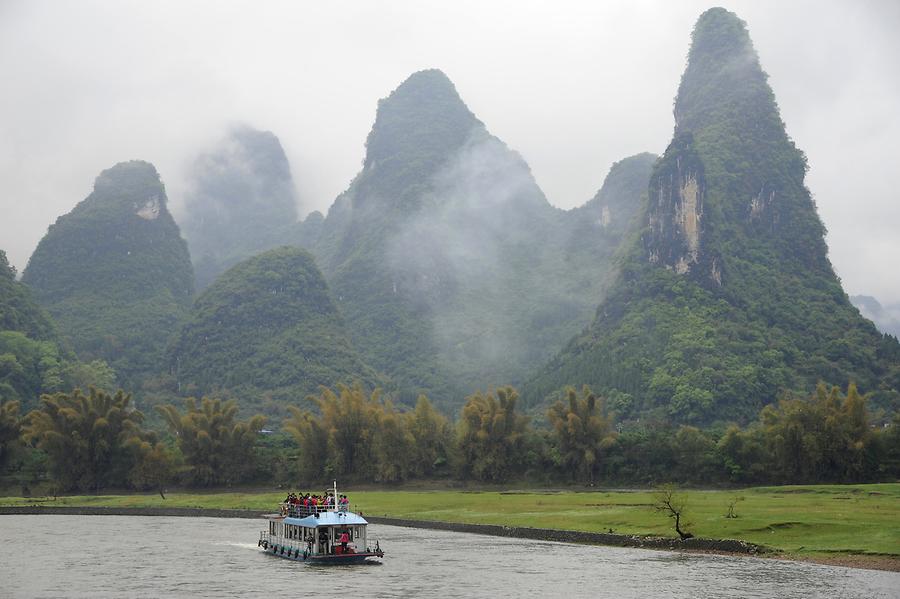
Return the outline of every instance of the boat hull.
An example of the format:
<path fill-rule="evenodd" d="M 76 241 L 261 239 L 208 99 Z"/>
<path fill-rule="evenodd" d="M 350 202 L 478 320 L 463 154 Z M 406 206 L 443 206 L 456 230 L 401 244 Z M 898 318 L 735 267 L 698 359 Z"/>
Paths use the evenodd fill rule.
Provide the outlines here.
<path fill-rule="evenodd" d="M 306 563 L 328 565 L 345 565 L 367 563 L 376 563 L 373 561 L 383 557 L 383 552 L 364 552 L 329 555 L 307 555 L 303 552 L 292 548 L 273 546 L 267 548 L 262 548 L 263 552 L 282 558 Z"/>

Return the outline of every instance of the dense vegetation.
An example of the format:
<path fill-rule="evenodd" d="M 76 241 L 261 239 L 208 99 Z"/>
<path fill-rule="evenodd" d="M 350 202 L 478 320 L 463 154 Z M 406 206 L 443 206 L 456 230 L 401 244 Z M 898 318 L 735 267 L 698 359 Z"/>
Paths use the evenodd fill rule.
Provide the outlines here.
<path fill-rule="evenodd" d="M 40 242 L 23 274 L 22 281 L 33 289 L 38 301 L 53 317 L 61 334 L 83 361 L 104 360 L 113 368 L 121 385 L 137 388 L 143 378 L 158 373 L 162 366 L 166 344 L 187 311 L 193 291 L 193 275 L 187 248 L 167 207 L 165 190 L 154 167 L 146 162 L 132 161 L 118 164 L 100 174 L 90 195 L 68 214 L 59 218 Z"/>
<path fill-rule="evenodd" d="M 236 417 L 238 409 L 234 401 L 225 402 L 204 398 L 198 403 L 196 399 L 190 398 L 185 401 L 185 412 L 181 413 L 174 405 L 160 406 L 159 410 L 164 416 L 170 432 L 174 435 L 178 449 L 186 462 L 182 477 L 190 484 L 201 486 L 239 482 L 253 474 L 253 460 L 248 458 L 252 453 L 258 434 L 265 421 L 264 416 L 256 415 L 245 421 L 238 421 Z"/>
<path fill-rule="evenodd" d="M 40 408 L 22 416 L 15 402 L 0 405 L 0 454 L 12 479 L 31 486 L 49 480 L 55 490 L 94 490 L 111 487 L 162 489 L 169 483 L 198 486 L 256 483 L 317 485 L 339 477 L 342 481 L 391 483 L 417 479 L 447 479 L 490 483 L 516 481 L 534 484 L 650 485 L 673 481 L 689 485 L 791 484 L 817 482 L 853 483 L 896 479 L 900 474 L 900 418 L 895 417 L 892 426 L 873 428 L 866 398 L 851 384 L 846 393 L 821 385 L 808 397 L 785 396 L 777 405 L 766 406 L 752 425 L 705 430 L 661 422 L 623 427 L 606 407 L 606 400 L 587 389 L 568 389 L 566 400 L 555 404 L 535 423 L 517 407 L 518 392 L 511 387 L 470 395 L 453 425 L 421 395 L 414 410 L 401 410 L 377 390 L 369 394 L 358 384 L 309 396 L 309 408 L 293 407 L 282 432 L 262 431 L 264 418 L 258 415 L 239 422 L 235 401 L 187 399 L 184 412 L 171 405 L 159 407 L 171 435 L 162 438 L 141 428 L 143 414 L 129 407 L 129 395 L 98 392 L 45 395 Z"/>
<path fill-rule="evenodd" d="M 188 176 L 188 190 L 185 196 L 185 216 L 179 222 L 190 247 L 198 289 L 204 289 L 220 274 L 236 263 L 262 251 L 278 246 L 287 229 L 297 219 L 296 194 L 288 160 L 277 137 L 272 132 L 255 130 L 247 126 L 238 126 L 230 130 L 227 136 L 213 151 L 201 155 L 194 162 Z"/>
<path fill-rule="evenodd" d="M 35 407 L 41 394 L 69 390 L 78 386 L 86 388 L 89 384 L 112 388 L 115 382 L 115 376 L 111 368 L 103 361 L 97 360 L 87 363 L 77 361 L 73 352 L 60 339 L 55 325 L 46 313 L 36 302 L 30 289 L 25 285 L 15 280 L 15 269 L 9 265 L 4 251 L 0 250 L 0 402 L 18 402 L 26 410 Z"/>
<path fill-rule="evenodd" d="M 111 486 L 120 486 L 129 479 L 131 472 L 141 461 L 141 444 L 153 436 L 139 428 L 143 417 L 140 412 L 129 408 L 131 398 L 120 391 L 113 396 L 101 391 L 91 390 L 88 396 L 78 390 L 70 394 L 43 395 L 41 408 L 30 412 L 22 427 L 24 439 L 47 455 L 52 478 L 59 490 L 87 490 L 94 491 Z"/>
<path fill-rule="evenodd" d="M 292 406 L 292 416 L 285 424 L 300 450 L 298 472 L 303 479 L 312 480 L 344 475 L 384 482 L 393 482 L 419 476 L 434 476 L 447 464 L 447 454 L 451 441 L 451 431 L 447 419 L 435 410 L 425 396 L 420 396 L 415 409 L 405 413 L 398 411 L 389 400 L 383 400 L 378 390 L 368 395 L 359 384 L 351 387 L 341 385 L 337 393 L 324 388 L 318 396 L 309 397 L 317 409 L 317 414 Z"/>
<path fill-rule="evenodd" d="M 30 405 L 41 393 L 57 391 L 63 385 L 64 355 L 60 348 L 55 327 L 48 315 L 37 305 L 29 288 L 16 280 L 16 271 L 9 263 L 5 253 L 0 249 L 0 401 L 9 402 L 15 401 L 26 402 Z"/>
<path fill-rule="evenodd" d="M 179 388 L 187 395 L 216 395 L 239 399 L 243 411 L 261 409 L 267 413 L 285 415 L 284 407 L 324 386 L 361 380 L 370 385 L 378 380 L 377 375 L 365 365 L 349 344 L 346 328 L 323 278 L 310 254 L 299 248 L 284 247 L 265 252 L 239 263 L 220 277 L 198 297 L 170 352 L 172 368 Z"/>
<path fill-rule="evenodd" d="M 690 423 L 737 420 L 746 422 L 784 389 L 811 391 L 818 381 L 837 383 L 853 379 L 879 406 L 896 410 L 900 401 L 900 346 L 895 338 L 881 335 L 850 303 L 828 261 L 823 228 L 804 183 L 806 159 L 787 136 L 774 99 L 742 21 L 724 9 L 712 9 L 700 16 L 675 105 L 676 130 L 674 139 L 651 173 L 648 204 L 640 219 L 642 231 L 625 253 L 620 278 L 599 308 L 593 326 L 577 338 L 524 388 L 530 404 L 536 404 L 566 384 L 588 384 L 606 394 L 617 412 L 636 418 L 648 414 Z"/>
<path fill-rule="evenodd" d="M 8 261 L 5 251 L 0 250 L 0 331 L 17 331 L 32 339 L 43 340 L 55 340 L 57 335 L 54 324 L 45 312 L 38 306 L 33 297 L 29 288 L 16 280 L 16 270 Z"/>

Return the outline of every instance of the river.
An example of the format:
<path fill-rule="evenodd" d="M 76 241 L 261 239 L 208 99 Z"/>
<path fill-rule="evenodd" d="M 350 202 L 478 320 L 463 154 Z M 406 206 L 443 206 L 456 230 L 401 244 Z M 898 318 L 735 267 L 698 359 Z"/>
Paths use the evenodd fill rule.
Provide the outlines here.
<path fill-rule="evenodd" d="M 17 515 L 0 517 L 0 597 L 251 597 L 286 598 L 307 595 L 326 599 L 346 597 L 502 597 L 717 598 L 900 598 L 900 574 L 746 557 L 728 557 L 523 540 L 370 524 L 370 534 L 379 539 L 386 554 L 382 564 L 338 567 L 305 565 L 264 554 L 255 546 L 263 520 L 170 517 Z"/>

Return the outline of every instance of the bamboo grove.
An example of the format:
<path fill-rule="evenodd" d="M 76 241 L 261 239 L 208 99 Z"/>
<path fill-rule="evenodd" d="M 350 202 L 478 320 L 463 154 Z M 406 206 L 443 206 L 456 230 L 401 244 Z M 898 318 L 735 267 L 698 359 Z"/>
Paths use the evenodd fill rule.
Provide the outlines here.
<path fill-rule="evenodd" d="M 293 406 L 278 432 L 266 429 L 263 415 L 239 420 L 236 402 L 207 398 L 185 400 L 183 406 L 165 405 L 156 407 L 166 431 L 144 429 L 144 415 L 131 405 L 131 397 L 120 390 L 114 396 L 96 389 L 42 396 L 40 407 L 22 416 L 17 401 L 0 403 L 0 466 L 6 488 L 19 483 L 25 495 L 34 487 L 54 492 L 96 492 L 103 489 L 165 490 L 168 486 L 221 487 L 249 484 L 305 486 L 338 477 L 347 482 L 395 483 L 415 479 L 508 483 L 601 485 L 678 483 L 692 485 L 890 481 L 900 476 L 900 416 L 887 426 L 873 427 L 865 399 L 851 383 L 846 391 L 821 385 L 809 397 L 784 396 L 778 403 L 767 406 L 750 426 L 703 430 L 664 422 L 618 423 L 604 400 L 586 387 L 579 391 L 571 388 L 538 419 L 520 412 L 517 389 L 506 387 L 469 396 L 455 423 L 439 412 L 423 394 L 412 409 L 397 407 L 377 389 L 370 393 L 358 384 L 322 390 L 303 406 Z"/>

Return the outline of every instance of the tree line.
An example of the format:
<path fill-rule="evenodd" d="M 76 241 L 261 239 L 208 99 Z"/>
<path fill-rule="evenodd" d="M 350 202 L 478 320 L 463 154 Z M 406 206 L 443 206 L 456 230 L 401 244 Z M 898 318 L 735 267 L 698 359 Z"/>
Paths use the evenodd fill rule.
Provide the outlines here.
<path fill-rule="evenodd" d="M 95 492 L 107 488 L 156 489 L 162 494 L 167 486 L 212 487 L 254 483 L 305 486 L 339 477 L 345 481 L 393 483 L 414 479 L 448 479 L 493 482 L 519 481 L 540 484 L 657 484 L 668 482 L 696 485 L 816 483 L 894 480 L 900 475 L 900 414 L 886 427 L 873 427 L 865 396 L 851 383 L 846 392 L 820 383 L 815 392 L 802 398 L 787 394 L 778 403 L 764 407 L 754 424 L 702 430 L 691 426 L 675 426 L 665 421 L 618 424 L 606 401 L 586 387 L 579 391 L 569 387 L 539 422 L 520 411 L 517 389 L 505 387 L 468 396 L 455 423 L 442 414 L 422 394 L 413 409 L 400 409 L 377 389 L 369 393 L 358 384 L 319 391 L 305 408 L 293 406 L 279 433 L 263 429 L 266 419 L 259 415 L 239 420 L 236 401 L 187 398 L 183 406 L 165 405 L 157 408 L 167 427 L 163 434 L 143 428 L 144 415 L 131 405 L 131 397 L 121 390 L 112 395 L 98 389 L 42 396 L 40 407 L 22 416 L 15 400 L 0 404 L 0 467 L 27 486 L 49 481 L 54 492 Z"/>

